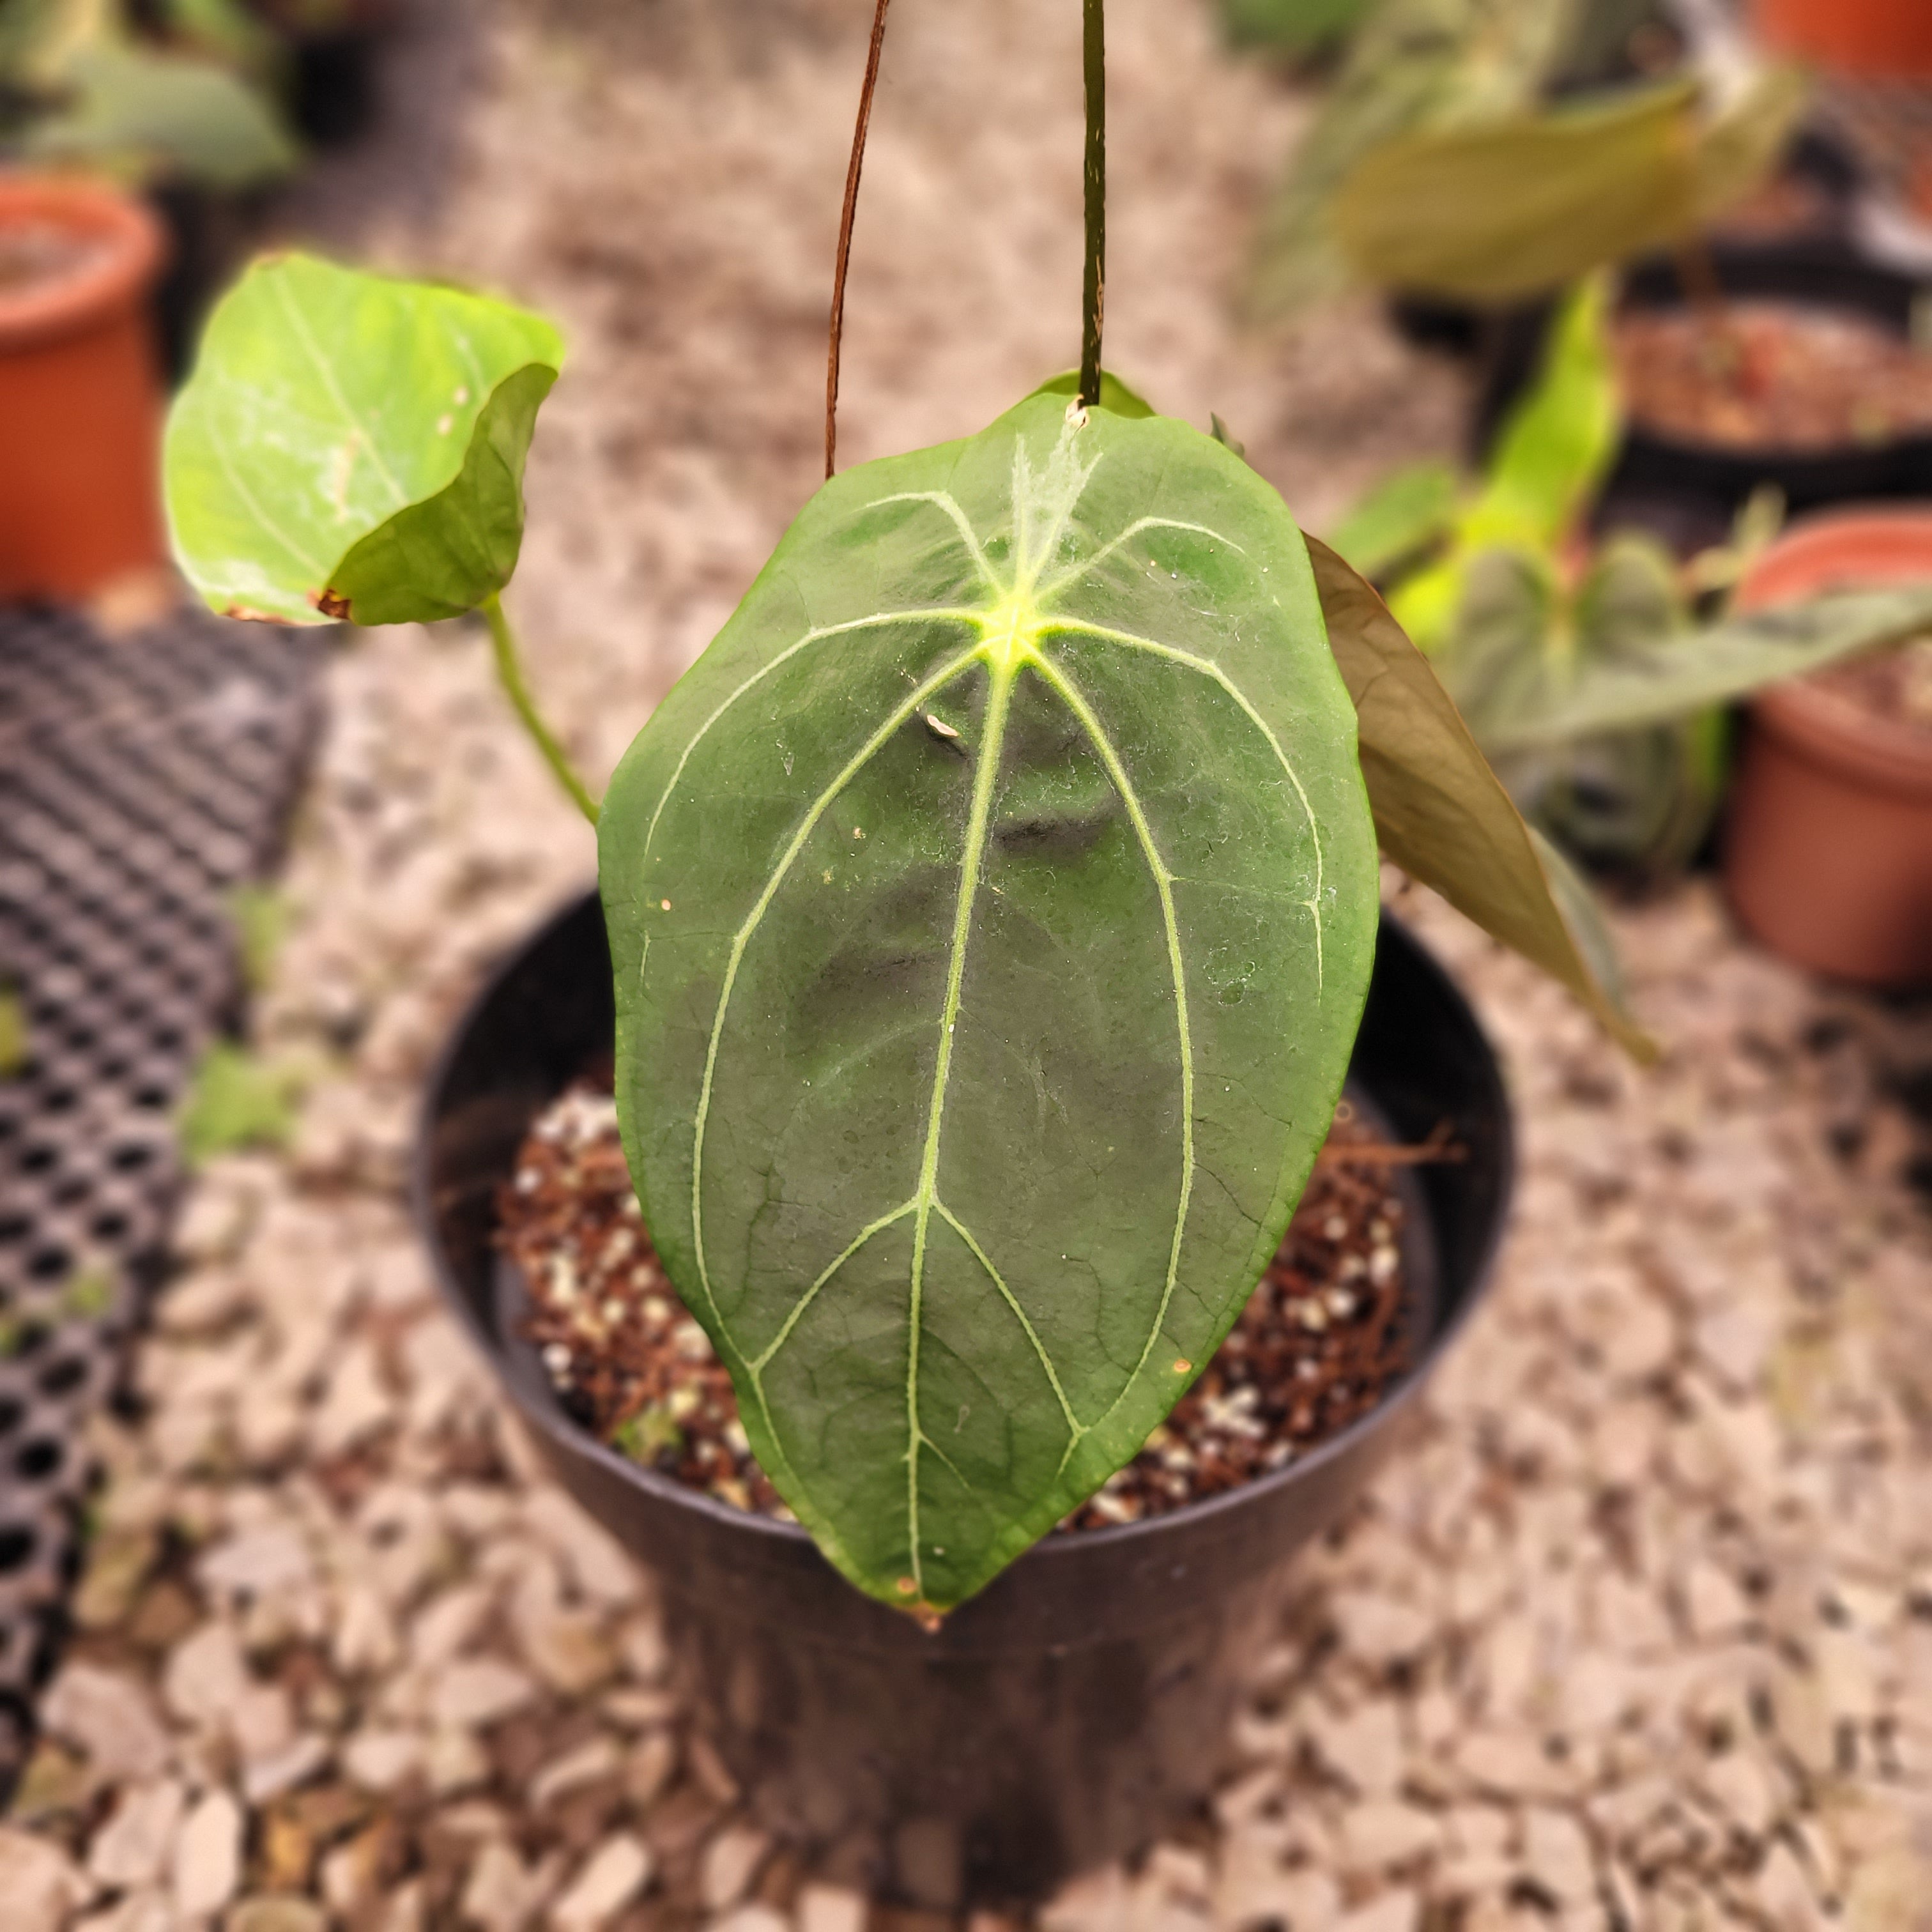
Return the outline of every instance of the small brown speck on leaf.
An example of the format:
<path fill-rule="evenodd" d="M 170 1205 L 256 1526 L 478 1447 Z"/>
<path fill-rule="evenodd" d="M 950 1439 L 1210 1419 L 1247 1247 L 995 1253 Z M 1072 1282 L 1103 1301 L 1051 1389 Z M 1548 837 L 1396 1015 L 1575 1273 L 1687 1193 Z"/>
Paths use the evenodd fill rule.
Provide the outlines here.
<path fill-rule="evenodd" d="M 329 587 L 314 595 L 314 600 L 316 608 L 329 618 L 346 620 L 351 615 L 350 599 Z"/>

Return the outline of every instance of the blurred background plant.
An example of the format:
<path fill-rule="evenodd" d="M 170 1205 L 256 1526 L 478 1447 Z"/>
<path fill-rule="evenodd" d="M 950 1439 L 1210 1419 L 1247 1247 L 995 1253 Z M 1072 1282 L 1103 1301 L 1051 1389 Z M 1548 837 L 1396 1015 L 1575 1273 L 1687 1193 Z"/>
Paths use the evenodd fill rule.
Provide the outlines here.
<path fill-rule="evenodd" d="M 10 0 L 0 20 L 0 154 L 23 161 L 86 166 L 134 184 L 178 178 L 231 190 L 280 178 L 295 165 L 299 149 L 268 82 L 278 49 L 268 22 L 232 0 L 166 0 L 166 5 L 140 11 L 112 0 Z"/>
<path fill-rule="evenodd" d="M 1577 285 L 1557 310 L 1538 378 L 1507 415 L 1480 474 L 1469 482 L 1435 462 L 1400 470 L 1359 502 L 1330 534 L 1337 551 L 1386 589 L 1392 613 L 1432 660 L 1442 681 L 1526 817 L 1586 863 L 1654 877 L 1682 868 L 1704 843 L 1724 795 L 1730 732 L 1724 705 L 1768 683 L 1909 636 L 1931 613 L 1924 598 L 1858 593 L 1815 599 L 1801 622 L 1731 615 L 1728 596 L 1750 562 L 1778 534 L 1784 508 L 1774 487 L 1759 490 L 1738 514 L 1730 540 L 1681 562 L 1653 535 L 1624 529 L 1594 538 L 1588 524 L 1618 450 L 1624 417 L 1607 332 L 1610 286 L 1600 274 Z"/>

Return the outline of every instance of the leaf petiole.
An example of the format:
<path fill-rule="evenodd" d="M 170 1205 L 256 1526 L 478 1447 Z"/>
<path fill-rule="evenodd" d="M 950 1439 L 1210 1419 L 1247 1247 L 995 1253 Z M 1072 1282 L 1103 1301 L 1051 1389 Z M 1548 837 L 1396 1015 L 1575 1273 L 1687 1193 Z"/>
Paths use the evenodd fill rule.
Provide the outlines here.
<path fill-rule="evenodd" d="M 494 660 L 499 680 L 526 731 L 562 786 L 593 826 L 598 822 L 599 806 L 572 766 L 561 743 L 538 714 L 524 675 L 515 637 L 497 593 L 491 592 L 478 608 L 485 618 L 493 641 Z"/>

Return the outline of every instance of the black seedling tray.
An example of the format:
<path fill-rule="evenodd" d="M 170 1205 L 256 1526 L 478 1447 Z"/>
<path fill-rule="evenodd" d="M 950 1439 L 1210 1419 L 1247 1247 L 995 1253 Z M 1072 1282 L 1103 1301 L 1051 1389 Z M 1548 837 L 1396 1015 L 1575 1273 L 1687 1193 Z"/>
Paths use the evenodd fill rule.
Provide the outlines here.
<path fill-rule="evenodd" d="M 181 610 L 128 637 L 111 638 L 72 610 L 0 608 L 0 979 L 25 1008 L 27 1059 L 0 1084 L 0 1794 L 12 1784 L 31 1740 L 32 1700 L 56 1659 L 68 1592 L 81 1566 L 80 1514 L 90 1479 L 83 1433 L 89 1413 L 117 1393 L 126 1343 L 160 1270 L 181 1180 L 172 1117 L 201 1054 L 239 1004 L 232 893 L 272 864 L 320 721 L 320 652 L 302 634 Z"/>

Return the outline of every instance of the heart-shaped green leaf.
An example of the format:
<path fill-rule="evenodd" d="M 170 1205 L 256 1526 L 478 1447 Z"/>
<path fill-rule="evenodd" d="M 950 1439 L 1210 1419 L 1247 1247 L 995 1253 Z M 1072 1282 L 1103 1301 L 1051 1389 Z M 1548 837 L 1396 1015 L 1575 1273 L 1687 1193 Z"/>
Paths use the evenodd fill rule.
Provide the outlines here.
<path fill-rule="evenodd" d="M 1178 421 L 1070 410 L 1042 395 L 968 441 L 851 470 L 814 497 L 725 628 L 652 718 L 614 778 L 600 821 L 601 881 L 616 975 L 619 1102 L 632 1175 L 671 1276 L 729 1366 L 758 1459 L 832 1562 L 860 1588 L 904 1608 L 944 1609 L 970 1595 L 1138 1450 L 1232 1324 L 1278 1240 L 1330 1121 L 1364 999 L 1376 917 L 1376 860 L 1348 695 L 1336 671 L 1302 539 L 1276 494 L 1226 448 Z"/>
<path fill-rule="evenodd" d="M 220 304 L 210 322 L 193 377 L 176 402 L 168 425 L 164 474 L 177 557 L 190 581 L 216 610 L 302 625 L 344 617 L 364 624 L 434 620 L 464 614 L 504 586 L 514 569 L 523 530 L 522 475 L 537 410 L 561 368 L 561 342 L 551 324 L 528 312 L 458 290 L 361 273 L 297 254 L 258 262 Z"/>
<path fill-rule="evenodd" d="M 1359 714 L 1360 761 L 1382 846 L 1390 858 L 1487 932 L 1562 982 L 1636 1058 L 1649 1059 L 1655 1050 L 1623 1006 L 1612 944 L 1586 889 L 1526 824 L 1426 658 L 1414 648 L 1372 586 L 1328 547 L 1311 539 L 1308 544 L 1332 647 Z"/>

